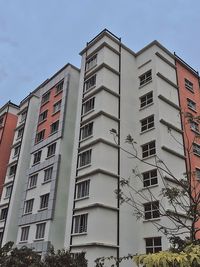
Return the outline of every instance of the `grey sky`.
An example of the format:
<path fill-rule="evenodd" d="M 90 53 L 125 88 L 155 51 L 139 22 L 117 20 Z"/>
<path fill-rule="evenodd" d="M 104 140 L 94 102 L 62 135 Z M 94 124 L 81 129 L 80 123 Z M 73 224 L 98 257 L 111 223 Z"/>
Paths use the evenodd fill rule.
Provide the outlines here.
<path fill-rule="evenodd" d="M 17 104 L 31 91 L 35 89 L 38 85 L 53 74 L 68 62 L 80 67 L 80 58 L 79 53 L 88 41 L 105 28 L 107 28 L 122 39 L 123 43 L 136 52 L 156 38 L 159 41 L 171 51 L 176 53 L 195 69 L 200 71 L 199 32 L 200 22 L 200 0 L 101 0 L 0 0 L 0 107 L 10 99 Z"/>

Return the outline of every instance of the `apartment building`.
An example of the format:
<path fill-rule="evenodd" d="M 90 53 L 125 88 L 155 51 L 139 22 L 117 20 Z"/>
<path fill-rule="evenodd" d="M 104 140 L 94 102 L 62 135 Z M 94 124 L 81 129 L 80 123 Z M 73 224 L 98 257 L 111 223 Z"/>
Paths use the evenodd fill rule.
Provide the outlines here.
<path fill-rule="evenodd" d="M 167 249 L 169 245 L 168 239 L 162 231 L 158 231 L 155 225 L 165 225 L 172 226 L 172 222 L 165 217 L 160 216 L 159 210 L 161 206 L 166 210 L 173 211 L 166 198 L 161 195 L 161 190 L 165 185 L 174 184 L 172 177 L 165 172 L 158 171 L 157 167 L 159 164 L 175 177 L 183 178 L 188 169 L 187 147 L 192 147 L 190 161 L 195 186 L 198 182 L 200 168 L 199 153 L 200 141 L 194 137 L 199 131 L 197 122 L 185 123 L 185 114 L 191 113 L 195 116 L 200 113 L 199 75 L 179 57 L 168 50 L 158 42 L 154 41 L 136 53 L 122 43 L 121 39 L 105 29 L 87 44 L 80 54 L 82 58 L 80 70 L 69 64 L 43 83 L 21 102 L 18 111 L 18 120 L 4 184 L 0 208 L 0 214 L 4 217 L 0 221 L 3 243 L 12 240 L 19 246 L 26 245 L 43 254 L 51 243 L 56 249 L 66 247 L 73 253 L 85 252 L 89 267 L 94 266 L 94 259 L 103 256 L 122 256 L 135 253 L 155 252 Z M 120 180 L 129 177 L 135 192 L 146 192 L 148 197 L 149 189 L 155 198 L 150 201 L 143 199 L 135 193 L 133 197 L 141 206 L 145 215 L 139 220 L 133 214 L 133 208 L 127 205 L 121 205 L 114 192 L 120 190 Z M 136 142 L 133 149 L 125 141 L 129 133 Z M 131 157 L 123 149 L 133 153 L 137 153 L 137 157 Z M 132 266 L 132 262 L 125 262 L 122 266 Z M 134 175 L 133 170 L 137 170 L 139 175 Z M 181 212 L 179 206 L 176 211 Z"/>
<path fill-rule="evenodd" d="M 105 29 L 85 46 L 81 53 L 82 59 L 80 82 L 78 112 L 75 142 L 75 150 L 76 165 L 71 180 L 71 188 L 74 188 L 74 193 L 71 193 L 70 199 L 74 199 L 73 204 L 71 235 L 70 243 L 66 233 L 66 245 L 74 254 L 84 250 L 88 259 L 88 266 L 94 266 L 94 260 L 99 257 L 112 255 L 119 256 L 140 252 L 152 252 L 167 249 L 169 244 L 166 236 L 152 224 L 171 225 L 171 222 L 159 215 L 159 205 L 163 206 L 166 210 L 171 208 L 167 200 L 159 195 L 165 183 L 174 183 L 165 173 L 161 174 L 156 169 L 158 161 L 166 164 L 175 177 L 182 177 L 186 169 L 182 126 L 180 112 L 179 96 L 175 60 L 175 56 L 159 43 L 155 41 L 136 53 L 125 46 L 120 39 Z M 143 179 L 132 178 L 132 184 L 136 191 L 143 190 L 151 190 L 155 198 L 152 202 L 142 201 L 145 217 L 139 221 L 133 214 L 133 208 L 119 203 L 114 192 L 120 187 L 120 179 L 131 177 L 132 170 L 137 168 Z M 136 142 L 137 155 L 142 162 L 133 157 L 129 158 L 128 154 L 122 151 L 120 146 L 131 152 L 131 148 L 125 143 L 127 134 L 131 134 Z M 117 134 L 114 139 L 110 132 L 112 128 Z M 130 266 L 133 264 L 126 262 L 122 266 Z M 135 195 L 136 200 L 141 201 L 136 194 Z M 70 227 L 66 225 L 68 233 Z"/>
<path fill-rule="evenodd" d="M 4 197 L 2 202 L 8 209 L 7 219 L 4 220 L 4 232 L 3 243 L 12 240 L 19 246 L 25 245 L 32 248 L 41 253 L 47 250 L 49 244 L 51 243 L 57 248 L 64 247 L 64 235 L 69 189 L 69 179 L 70 179 L 73 143 L 75 124 L 79 77 L 79 69 L 70 64 L 67 64 L 51 78 L 47 80 L 37 88 L 26 98 L 21 102 L 17 126 L 9 164 L 8 173 L 5 181 L 3 195 L 8 191 L 8 181 L 12 191 L 8 198 Z M 10 177 L 10 170 L 15 167 L 16 172 L 14 178 Z"/>

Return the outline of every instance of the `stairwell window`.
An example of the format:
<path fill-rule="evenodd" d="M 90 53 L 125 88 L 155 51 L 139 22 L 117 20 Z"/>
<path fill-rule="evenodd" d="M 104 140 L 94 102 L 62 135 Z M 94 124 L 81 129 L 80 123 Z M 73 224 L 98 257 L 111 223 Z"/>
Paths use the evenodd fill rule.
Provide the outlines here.
<path fill-rule="evenodd" d="M 192 130 L 199 133 L 199 124 L 197 122 L 193 121 L 191 121 L 190 124 L 191 131 Z"/>
<path fill-rule="evenodd" d="M 82 198 L 88 196 L 89 196 L 89 192 L 90 180 L 87 180 L 76 184 L 76 199 Z"/>
<path fill-rule="evenodd" d="M 24 122 L 26 118 L 27 112 L 28 111 L 25 111 L 21 113 L 21 121 L 19 122 Z"/>
<path fill-rule="evenodd" d="M 87 71 L 94 67 L 97 63 L 97 54 L 95 54 L 95 55 L 89 58 L 86 62 L 86 71 Z"/>
<path fill-rule="evenodd" d="M 48 114 L 48 110 L 46 110 L 39 115 L 38 123 L 40 123 L 44 121 L 45 120 L 46 120 Z"/>
<path fill-rule="evenodd" d="M 92 76 L 92 77 L 85 81 L 84 89 L 85 93 L 87 91 L 96 85 L 96 74 Z"/>
<path fill-rule="evenodd" d="M 34 199 L 30 199 L 30 200 L 25 201 L 24 214 L 27 214 L 32 213 L 34 201 Z"/>
<path fill-rule="evenodd" d="M 189 80 L 185 78 L 185 88 L 193 92 L 194 92 L 193 85 L 193 83 L 189 81 Z"/>
<path fill-rule="evenodd" d="M 46 223 L 39 223 L 41 224 L 37 224 L 36 227 L 36 234 L 35 238 L 36 240 L 39 239 L 43 239 L 45 235 L 45 231 Z"/>
<path fill-rule="evenodd" d="M 152 71 L 150 70 L 146 72 L 140 76 L 139 75 L 140 82 L 140 86 L 141 86 L 147 83 L 152 80 Z"/>
<path fill-rule="evenodd" d="M 84 139 L 92 135 L 93 133 L 93 122 L 90 123 L 86 125 L 81 128 L 81 139 Z"/>
<path fill-rule="evenodd" d="M 48 208 L 49 198 L 49 193 L 47 194 L 40 196 L 40 209 L 44 209 Z"/>
<path fill-rule="evenodd" d="M 24 128 L 20 128 L 17 133 L 17 139 L 21 138 L 23 134 Z"/>
<path fill-rule="evenodd" d="M 87 228 L 88 214 L 82 214 L 80 215 L 74 216 L 74 229 L 73 227 L 74 231 L 72 232 L 77 233 L 85 233 L 87 232 Z"/>
<path fill-rule="evenodd" d="M 80 154 L 79 155 L 79 167 L 82 167 L 90 164 L 91 162 L 91 155 L 92 151 L 91 149 L 86 151 L 85 151 Z"/>
<path fill-rule="evenodd" d="M 145 220 L 147 220 L 155 218 L 159 218 L 160 217 L 159 206 L 159 201 L 155 201 L 153 202 L 145 203 L 144 206 L 144 216 Z"/>
<path fill-rule="evenodd" d="M 83 103 L 82 110 L 82 115 L 83 115 L 94 109 L 95 100 L 94 96 L 93 98 L 91 98 L 85 102 Z"/>
<path fill-rule="evenodd" d="M 148 117 L 143 119 L 142 121 L 141 119 L 141 132 L 147 131 L 148 130 L 152 128 L 154 128 L 154 115 L 152 115 Z"/>
<path fill-rule="evenodd" d="M 152 141 L 146 144 L 142 145 L 142 158 L 145 158 L 149 156 L 157 154 L 156 153 L 156 146 L 155 141 Z"/>
<path fill-rule="evenodd" d="M 13 157 L 17 157 L 19 155 L 20 151 L 20 145 L 19 145 L 15 147 L 14 150 Z"/>
<path fill-rule="evenodd" d="M 148 92 L 150 93 L 146 94 L 141 97 L 140 98 L 140 108 L 142 108 L 149 105 L 149 104 L 153 103 L 153 92 Z"/>
<path fill-rule="evenodd" d="M 33 165 L 36 164 L 40 163 L 42 152 L 41 150 L 37 152 L 34 154 L 33 163 Z"/>
<path fill-rule="evenodd" d="M 193 143 L 193 153 L 199 156 L 200 156 L 200 145 L 199 145 L 195 143 Z"/>
<path fill-rule="evenodd" d="M 47 158 L 52 156 L 55 155 L 56 149 L 56 143 L 51 144 L 49 147 L 48 145 L 47 152 Z"/>
<path fill-rule="evenodd" d="M 143 179 L 143 186 L 146 187 L 158 184 L 157 171 L 157 169 L 155 169 L 142 173 Z"/>
<path fill-rule="evenodd" d="M 193 109 L 191 110 L 196 111 L 196 103 L 190 99 L 188 97 L 187 100 L 187 104 L 188 108 Z"/>
<path fill-rule="evenodd" d="M 153 237 L 151 238 L 147 238 L 145 239 L 146 247 L 146 254 L 151 253 L 155 253 L 161 251 L 162 251 L 162 246 L 161 237 Z"/>
<path fill-rule="evenodd" d="M 45 133 L 45 129 L 43 129 L 43 130 L 39 132 L 36 134 L 35 143 L 36 144 L 44 140 Z"/>
<path fill-rule="evenodd" d="M 30 226 L 25 226 L 27 227 L 22 227 L 21 230 L 21 234 L 20 241 L 24 242 L 28 241 L 28 238 Z"/>

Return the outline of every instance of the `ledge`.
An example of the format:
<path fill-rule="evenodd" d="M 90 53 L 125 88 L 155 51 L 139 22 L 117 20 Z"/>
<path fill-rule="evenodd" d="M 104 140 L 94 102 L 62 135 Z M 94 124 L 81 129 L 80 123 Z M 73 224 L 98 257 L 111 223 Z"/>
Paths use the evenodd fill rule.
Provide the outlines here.
<path fill-rule="evenodd" d="M 77 211 L 90 209 L 97 208 L 108 209 L 110 210 L 117 211 L 120 209 L 115 207 L 110 206 L 100 203 L 95 203 L 85 206 L 72 209 L 75 211 Z"/>
<path fill-rule="evenodd" d="M 174 155 L 175 156 L 176 156 L 185 160 L 187 158 L 185 156 L 169 148 L 165 146 L 160 147 L 165 151 L 169 153 Z"/>
<path fill-rule="evenodd" d="M 176 70 L 176 65 L 172 63 L 162 55 L 158 52 L 156 52 L 155 55 L 156 55 L 166 63 L 170 66 Z"/>
<path fill-rule="evenodd" d="M 81 127 L 84 123 L 85 124 L 94 119 L 98 117 L 98 116 L 102 116 L 102 115 L 106 117 L 116 121 L 119 122 L 120 120 L 116 117 L 108 113 L 103 111 L 98 111 L 100 112 L 96 113 L 90 117 L 86 119 L 81 122 Z"/>
<path fill-rule="evenodd" d="M 158 95 L 159 100 L 160 99 L 174 108 L 180 111 L 181 109 L 178 105 L 173 102 L 162 95 L 160 95 L 162 94 Z"/>
<path fill-rule="evenodd" d="M 91 76 L 93 75 L 98 71 L 104 68 L 108 69 L 109 70 L 115 74 L 119 76 L 120 74 L 120 72 L 114 69 L 105 63 L 100 64 L 97 68 L 96 68 L 92 71 L 86 75 L 84 80 L 86 80 Z"/>
<path fill-rule="evenodd" d="M 117 148 L 118 150 L 119 146 L 114 143 L 113 143 L 102 138 L 99 138 L 79 148 L 78 151 L 80 152 L 87 149 L 87 148 L 91 148 L 90 147 L 99 143 L 102 143 L 110 146 L 114 148 Z"/>
<path fill-rule="evenodd" d="M 173 130 L 177 131 L 177 132 L 182 134 L 184 132 L 182 130 L 172 124 L 168 122 L 163 119 L 160 119 L 160 123 L 161 123 L 169 128 L 173 129 Z"/>
<path fill-rule="evenodd" d="M 85 95 L 87 96 L 84 95 L 83 100 L 84 102 L 88 99 L 92 97 L 92 96 L 97 94 L 98 93 L 102 91 L 105 91 L 113 95 L 114 96 L 119 98 L 120 96 L 119 94 L 104 86 L 99 86 L 101 87 L 98 87 L 92 90 L 90 94 Z"/>
<path fill-rule="evenodd" d="M 180 88 L 173 82 L 166 77 L 162 74 L 159 72 L 158 71 L 157 76 L 163 80 L 176 89 Z"/>
<path fill-rule="evenodd" d="M 118 175 L 114 173 L 112 173 L 106 170 L 100 169 L 96 169 L 94 170 L 89 172 L 85 174 L 75 177 L 77 179 L 86 178 L 84 177 L 92 176 L 96 174 L 104 174 L 110 176 L 114 178 L 119 179 L 119 175 Z"/>
<path fill-rule="evenodd" d="M 112 244 L 103 243 L 97 242 L 89 242 L 91 243 L 86 243 L 71 245 L 70 246 L 71 248 L 75 247 L 73 248 L 80 247 L 88 247 L 93 246 L 91 247 L 98 246 L 102 247 L 115 248 L 119 248 L 119 246 Z"/>

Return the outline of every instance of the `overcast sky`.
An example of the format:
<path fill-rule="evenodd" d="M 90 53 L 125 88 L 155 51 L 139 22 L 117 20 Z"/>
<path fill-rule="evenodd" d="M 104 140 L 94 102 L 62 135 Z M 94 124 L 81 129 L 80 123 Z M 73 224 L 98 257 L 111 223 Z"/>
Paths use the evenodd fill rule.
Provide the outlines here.
<path fill-rule="evenodd" d="M 123 43 L 136 52 L 146 45 L 150 42 L 156 39 L 172 52 L 174 51 L 195 69 L 200 71 L 200 0 L 97 0 L 0 0 L 0 107 L 9 100 L 17 104 L 29 93 L 34 90 L 37 86 L 52 75 L 68 62 L 69 62 L 80 68 L 80 59 L 79 52 L 84 48 L 85 44 L 102 30 L 106 28 L 122 39 Z"/>

